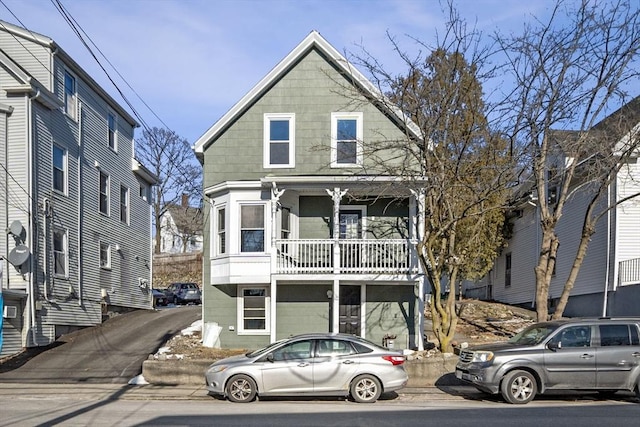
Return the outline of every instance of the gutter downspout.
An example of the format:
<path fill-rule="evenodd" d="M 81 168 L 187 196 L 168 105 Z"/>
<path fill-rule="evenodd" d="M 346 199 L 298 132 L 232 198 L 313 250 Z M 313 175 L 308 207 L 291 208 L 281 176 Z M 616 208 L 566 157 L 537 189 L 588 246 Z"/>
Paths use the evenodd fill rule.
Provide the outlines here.
<path fill-rule="evenodd" d="M 39 88 L 34 95 L 26 98 L 26 106 L 27 158 L 27 166 L 28 171 L 27 176 L 29 224 L 28 225 L 30 233 L 31 244 L 31 248 L 36 248 L 35 244 L 38 239 L 34 237 L 33 216 L 33 199 L 32 195 L 33 189 L 33 181 L 32 177 L 33 171 L 33 129 L 32 104 L 33 100 L 41 94 Z M 27 318 L 27 328 L 32 332 L 32 342 L 34 346 L 37 345 L 37 338 L 35 326 L 37 322 L 35 310 L 35 289 L 34 278 L 35 256 L 31 256 L 30 262 L 29 285 L 29 290 L 28 303 L 31 316 Z"/>
<path fill-rule="evenodd" d="M 610 280 L 611 247 L 611 241 L 612 213 L 610 208 L 607 213 L 607 250 L 605 274 L 605 279 L 603 301 L 602 316 L 607 317 L 608 295 Z M 607 189 L 607 203 L 610 204 L 611 202 L 611 183 Z M 617 277 L 616 270 L 617 264 L 616 255 L 614 254 L 614 273 Z M 615 224 L 616 228 L 615 236 L 618 237 L 617 228 L 617 219 Z"/>
<path fill-rule="evenodd" d="M 82 103 L 78 101 L 78 143 L 79 147 L 78 176 L 78 241 L 78 249 L 77 247 L 78 261 L 77 277 L 78 283 L 78 306 L 83 306 L 83 288 L 82 284 L 83 280 L 83 246 L 82 242 L 83 232 L 83 224 L 82 213 L 84 205 L 84 198 L 82 189 L 83 181 L 84 159 L 84 152 L 82 120 Z"/>

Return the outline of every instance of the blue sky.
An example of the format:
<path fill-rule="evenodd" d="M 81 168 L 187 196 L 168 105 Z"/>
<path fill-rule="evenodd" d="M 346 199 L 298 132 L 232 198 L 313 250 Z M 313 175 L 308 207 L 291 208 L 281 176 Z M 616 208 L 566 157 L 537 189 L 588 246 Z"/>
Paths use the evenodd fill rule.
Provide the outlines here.
<path fill-rule="evenodd" d="M 317 30 L 339 51 L 357 51 L 360 43 L 389 69 L 400 74 L 403 70 L 386 37 L 386 31 L 396 36 L 409 51 L 417 48 L 407 35 L 429 43 L 434 41 L 437 33 L 442 33 L 446 19 L 438 0 L 139 0 L 59 0 L 93 41 L 161 121 L 109 70 L 148 126 L 167 126 L 192 144 L 303 39 L 311 30 Z M 0 19 L 20 25 L 50 37 L 68 53 L 117 100 L 124 105 L 116 90 L 56 9 L 50 0 L 0 0 Z M 456 4 L 463 17 L 483 32 L 519 30 L 532 15 L 545 16 L 554 2 L 545 0 L 457 0 Z"/>

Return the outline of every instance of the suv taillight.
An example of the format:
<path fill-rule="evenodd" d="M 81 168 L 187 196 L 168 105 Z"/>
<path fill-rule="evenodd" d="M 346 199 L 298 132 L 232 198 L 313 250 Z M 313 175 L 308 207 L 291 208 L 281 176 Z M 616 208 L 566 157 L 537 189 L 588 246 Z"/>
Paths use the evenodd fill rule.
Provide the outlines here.
<path fill-rule="evenodd" d="M 386 356 L 382 356 L 383 359 L 390 362 L 394 365 L 400 365 L 404 363 L 405 359 L 405 357 L 400 355 L 394 356 L 388 355 Z"/>

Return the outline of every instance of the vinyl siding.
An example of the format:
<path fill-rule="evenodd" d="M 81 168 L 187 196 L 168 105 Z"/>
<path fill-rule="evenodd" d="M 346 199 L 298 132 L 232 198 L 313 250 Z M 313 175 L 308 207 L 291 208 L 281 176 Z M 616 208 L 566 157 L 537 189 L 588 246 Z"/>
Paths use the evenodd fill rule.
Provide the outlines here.
<path fill-rule="evenodd" d="M 417 323 L 419 306 L 414 290 L 414 284 L 409 285 L 370 285 L 366 287 L 366 301 L 365 326 L 367 339 L 382 345 L 384 335 L 389 334 L 396 335 L 395 348 L 411 348 L 416 346 L 416 333 L 419 329 Z"/>
<path fill-rule="evenodd" d="M 37 80 L 46 88 L 50 89 L 51 71 L 49 68 L 51 63 L 49 48 L 18 36 L 15 36 L 5 31 L 0 31 L 0 45 L 5 53 L 12 58 L 15 63 L 20 64 L 20 67 Z"/>
<path fill-rule="evenodd" d="M 336 70 L 329 66 L 324 57 L 313 49 L 281 79 L 277 82 L 226 130 L 222 136 L 205 151 L 204 182 L 205 187 L 229 180 L 255 180 L 274 173 L 281 175 L 294 174 L 326 175 L 353 173 L 348 169 L 330 169 L 330 159 L 331 113 L 345 111 L 363 112 L 364 130 L 364 139 L 369 141 L 402 136 L 398 128 L 380 111 L 362 97 L 362 102 L 354 102 L 348 94 L 342 95 L 346 90 L 340 86 L 344 79 Z M 263 164 L 263 122 L 265 113 L 295 113 L 295 169 L 264 169 Z"/>
<path fill-rule="evenodd" d="M 617 230 L 616 234 L 617 238 L 616 257 L 618 262 L 630 259 L 640 258 L 640 198 L 636 198 L 625 202 L 616 208 Z M 640 191 L 640 163 L 629 163 L 619 174 L 617 180 L 617 200 L 627 197 Z"/>
<path fill-rule="evenodd" d="M 19 352 L 24 347 L 22 335 L 23 325 L 23 317 L 22 317 L 24 310 L 23 299 L 8 296 L 5 292 L 3 295 L 4 306 L 15 306 L 17 309 L 17 316 L 14 318 L 4 318 L 2 331 L 3 335 L 3 340 L 0 357 L 8 356 Z"/>
<path fill-rule="evenodd" d="M 277 299 L 277 315 L 276 324 L 277 332 L 276 339 L 282 339 L 293 335 L 312 332 L 328 332 L 330 328 L 329 311 L 332 300 L 327 297 L 327 291 L 332 288 L 332 284 L 311 284 L 295 285 L 279 285 Z"/>

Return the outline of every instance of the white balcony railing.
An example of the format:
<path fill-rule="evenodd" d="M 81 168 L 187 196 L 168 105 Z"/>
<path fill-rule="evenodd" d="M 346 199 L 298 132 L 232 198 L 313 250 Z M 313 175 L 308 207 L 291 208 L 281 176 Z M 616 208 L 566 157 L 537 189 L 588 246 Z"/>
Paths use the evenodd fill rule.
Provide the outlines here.
<path fill-rule="evenodd" d="M 636 284 L 640 284 L 640 258 L 636 258 L 623 261 L 619 262 L 619 282 L 620 286 Z"/>
<path fill-rule="evenodd" d="M 277 253 L 276 262 L 276 274 L 414 274 L 418 272 L 417 263 L 415 255 L 415 244 L 407 240 L 399 239 L 382 240 L 352 239 L 338 240 L 336 245 L 336 240 L 312 239 L 277 239 L 276 244 Z"/>

